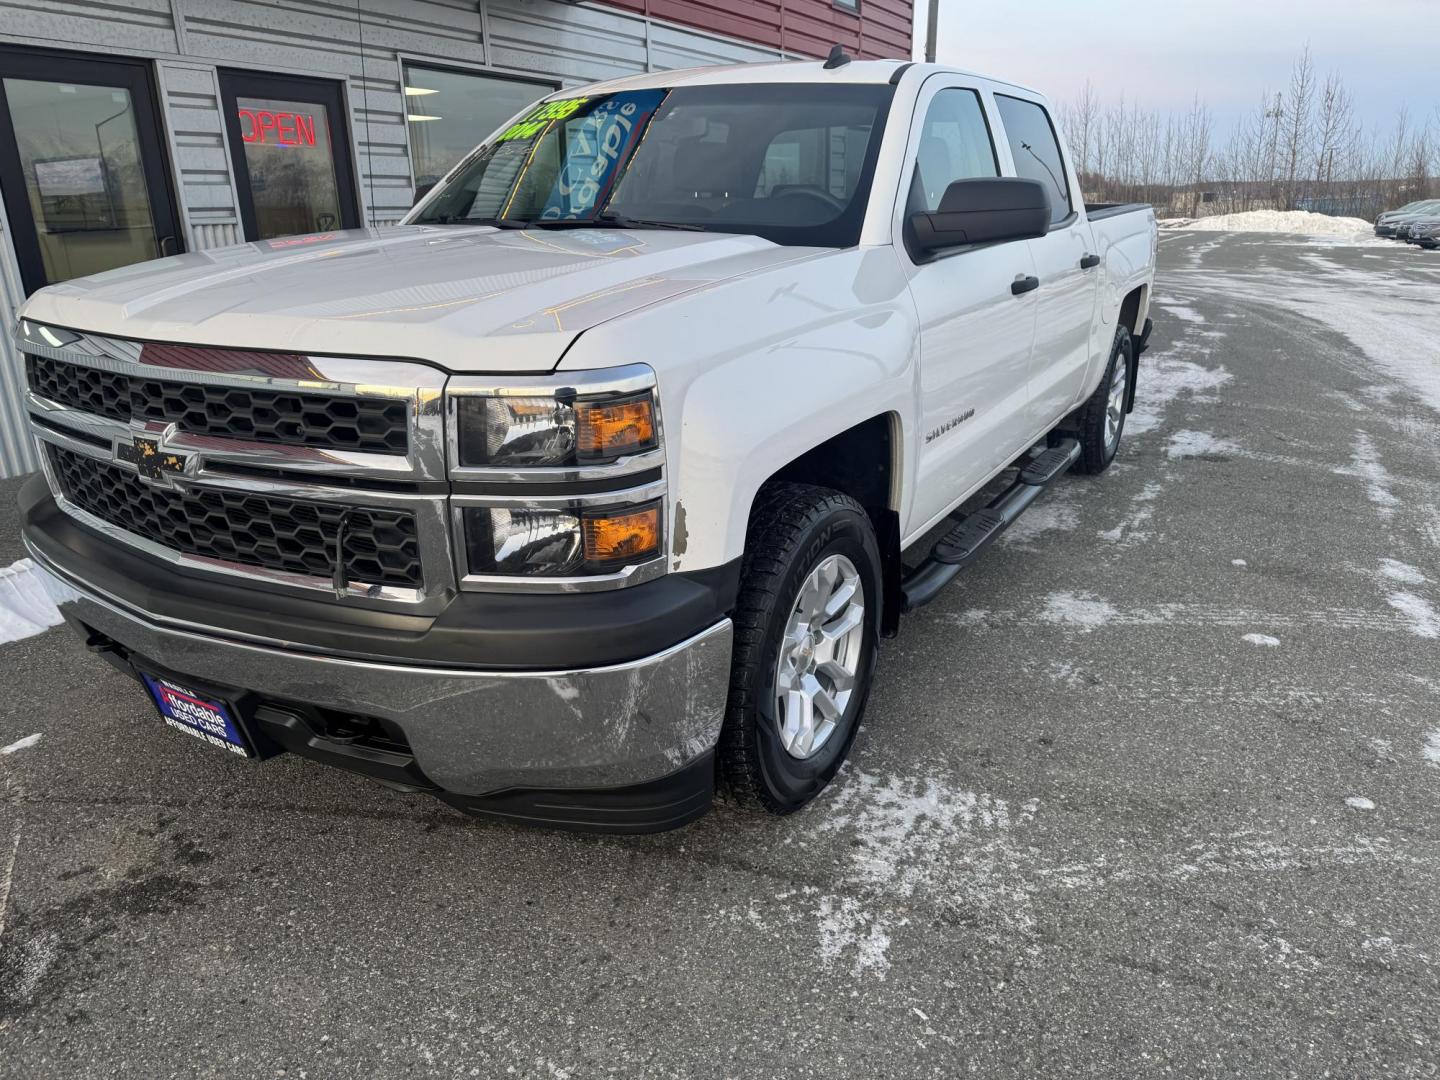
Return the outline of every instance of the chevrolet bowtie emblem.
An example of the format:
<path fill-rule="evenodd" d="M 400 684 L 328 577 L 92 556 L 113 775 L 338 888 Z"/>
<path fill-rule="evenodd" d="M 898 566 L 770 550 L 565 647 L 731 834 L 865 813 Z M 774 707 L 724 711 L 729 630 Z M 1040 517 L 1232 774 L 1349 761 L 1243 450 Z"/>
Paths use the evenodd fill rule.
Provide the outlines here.
<path fill-rule="evenodd" d="M 161 480 L 172 474 L 183 473 L 186 461 L 185 456 L 162 450 L 159 440 L 135 435 L 129 443 L 117 443 L 115 458 L 135 466 L 140 475 L 150 480 Z"/>

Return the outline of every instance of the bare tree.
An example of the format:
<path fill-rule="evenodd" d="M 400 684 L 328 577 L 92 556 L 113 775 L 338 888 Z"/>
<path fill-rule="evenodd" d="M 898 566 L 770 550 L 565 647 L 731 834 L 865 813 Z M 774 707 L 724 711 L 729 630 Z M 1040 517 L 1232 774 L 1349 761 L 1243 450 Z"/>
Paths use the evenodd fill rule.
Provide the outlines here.
<path fill-rule="evenodd" d="M 1323 197 L 1333 212 L 1365 214 L 1440 191 L 1440 105 L 1418 125 L 1403 107 L 1391 132 L 1381 132 L 1356 122 L 1352 96 L 1337 72 L 1318 82 L 1308 44 L 1296 59 L 1285 91 L 1264 93 L 1254 109 L 1237 122 L 1223 142 L 1216 146 L 1210 110 L 1198 94 L 1185 113 L 1152 112 L 1122 98 L 1106 107 L 1088 82 L 1078 100 L 1063 111 L 1072 154 L 1086 192 L 1104 201 L 1150 201 L 1164 213 L 1198 215 L 1202 209 L 1227 213 L 1260 208 L 1294 209 L 1308 196 Z"/>
<path fill-rule="evenodd" d="M 1211 116 L 1208 108 L 1197 96 L 1183 121 L 1181 143 L 1184 182 L 1191 187 L 1191 217 L 1198 214 L 1201 196 L 1201 190 L 1211 158 Z"/>
<path fill-rule="evenodd" d="M 1065 111 L 1067 136 L 1076 171 L 1083 177 L 1091 172 L 1092 142 L 1100 113 L 1100 102 L 1092 84 L 1087 80 L 1075 106 Z"/>
<path fill-rule="evenodd" d="M 1332 72 L 1327 78 L 1320 95 L 1317 123 L 1314 176 L 1317 183 L 1328 187 L 1336 177 L 1337 158 L 1342 164 L 1347 154 L 1347 144 L 1355 137 L 1350 98 L 1338 74 Z"/>
<path fill-rule="evenodd" d="M 1300 178 L 1305 166 L 1305 158 L 1313 142 L 1311 128 L 1315 89 L 1314 67 L 1308 43 L 1293 66 L 1289 88 L 1285 103 L 1284 130 L 1284 184 L 1282 200 L 1285 209 L 1294 208 L 1300 196 Z"/>

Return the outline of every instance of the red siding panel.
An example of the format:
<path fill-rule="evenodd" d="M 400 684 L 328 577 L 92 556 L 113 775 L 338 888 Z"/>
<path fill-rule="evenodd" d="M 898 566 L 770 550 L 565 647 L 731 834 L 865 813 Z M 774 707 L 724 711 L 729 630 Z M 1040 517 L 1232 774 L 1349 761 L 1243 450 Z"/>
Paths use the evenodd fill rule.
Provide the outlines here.
<path fill-rule="evenodd" d="M 913 17 L 913 0 L 861 0 L 859 16 L 837 7 L 829 0 L 602 0 L 613 7 L 803 55 L 824 57 L 836 43 L 858 58 L 885 58 L 908 59 L 911 52 L 911 21 Z"/>

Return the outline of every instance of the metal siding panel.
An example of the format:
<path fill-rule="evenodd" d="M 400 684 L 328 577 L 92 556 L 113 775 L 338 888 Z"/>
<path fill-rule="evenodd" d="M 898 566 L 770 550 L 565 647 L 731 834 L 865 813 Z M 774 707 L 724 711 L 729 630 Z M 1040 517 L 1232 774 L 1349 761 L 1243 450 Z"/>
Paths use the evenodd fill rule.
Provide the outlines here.
<path fill-rule="evenodd" d="M 663 19 L 715 33 L 733 36 L 778 49 L 781 41 L 782 10 L 786 5 L 777 0 L 672 0 L 648 0 L 648 14 L 654 18 Z"/>
<path fill-rule="evenodd" d="M 775 49 L 823 57 L 834 43 L 842 44 L 859 58 L 885 57 L 904 58 L 910 56 L 910 23 L 914 8 L 913 0 L 862 0 L 858 16 L 835 7 L 831 0 L 600 0 L 612 6 L 700 30 L 736 37 Z"/>
<path fill-rule="evenodd" d="M 548 0 L 527 3 L 514 0 L 491 0 L 488 9 L 491 63 L 499 66 L 569 81 L 598 81 L 646 70 L 645 26 L 642 20 L 596 8 L 573 7 Z"/>
<path fill-rule="evenodd" d="M 238 223 L 198 223 L 192 226 L 192 234 L 195 250 L 209 250 L 241 243 L 242 239 Z"/>
<path fill-rule="evenodd" d="M 189 0 L 186 9 L 186 38 L 191 52 L 226 63 L 307 73 L 322 77 L 342 77 L 361 74 L 359 35 L 354 12 L 291 0 L 275 3 L 261 3 L 254 0 Z"/>
<path fill-rule="evenodd" d="M 238 211 L 229 158 L 225 142 L 215 68 L 161 61 L 157 66 L 160 96 L 171 141 L 171 154 L 182 215 L 191 249 L 214 246 L 203 226 L 226 227 L 238 235 Z"/>
<path fill-rule="evenodd" d="M 24 38 L 53 47 L 127 49 L 173 55 L 176 43 L 169 0 L 87 0 L 81 3 L 62 0 L 5 0 L 0 5 L 0 39 Z"/>
<path fill-rule="evenodd" d="M 757 44 L 703 35 L 664 24 L 653 24 L 651 34 L 651 62 L 654 70 L 669 70 L 706 65 L 774 61 L 777 57 L 776 51 Z"/>
<path fill-rule="evenodd" d="M 33 440 L 29 433 L 23 404 L 24 384 L 23 366 L 9 334 L 13 316 L 23 299 L 17 264 L 10 241 L 10 233 L 3 203 L 0 201 L 0 316 L 4 317 L 0 329 L 0 478 L 13 477 L 33 471 L 39 467 Z"/>

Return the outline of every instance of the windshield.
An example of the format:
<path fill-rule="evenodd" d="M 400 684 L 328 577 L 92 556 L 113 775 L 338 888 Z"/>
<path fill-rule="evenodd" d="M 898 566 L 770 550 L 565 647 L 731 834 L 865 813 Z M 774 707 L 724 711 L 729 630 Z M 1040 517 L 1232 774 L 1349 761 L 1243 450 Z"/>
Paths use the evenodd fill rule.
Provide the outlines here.
<path fill-rule="evenodd" d="M 542 104 L 480 146 L 424 204 L 410 223 L 556 227 L 668 227 L 757 234 L 782 244 L 850 247 L 858 238 L 892 88 L 887 85 L 753 84 L 689 86 L 667 90 L 642 90 L 556 100 Z"/>

